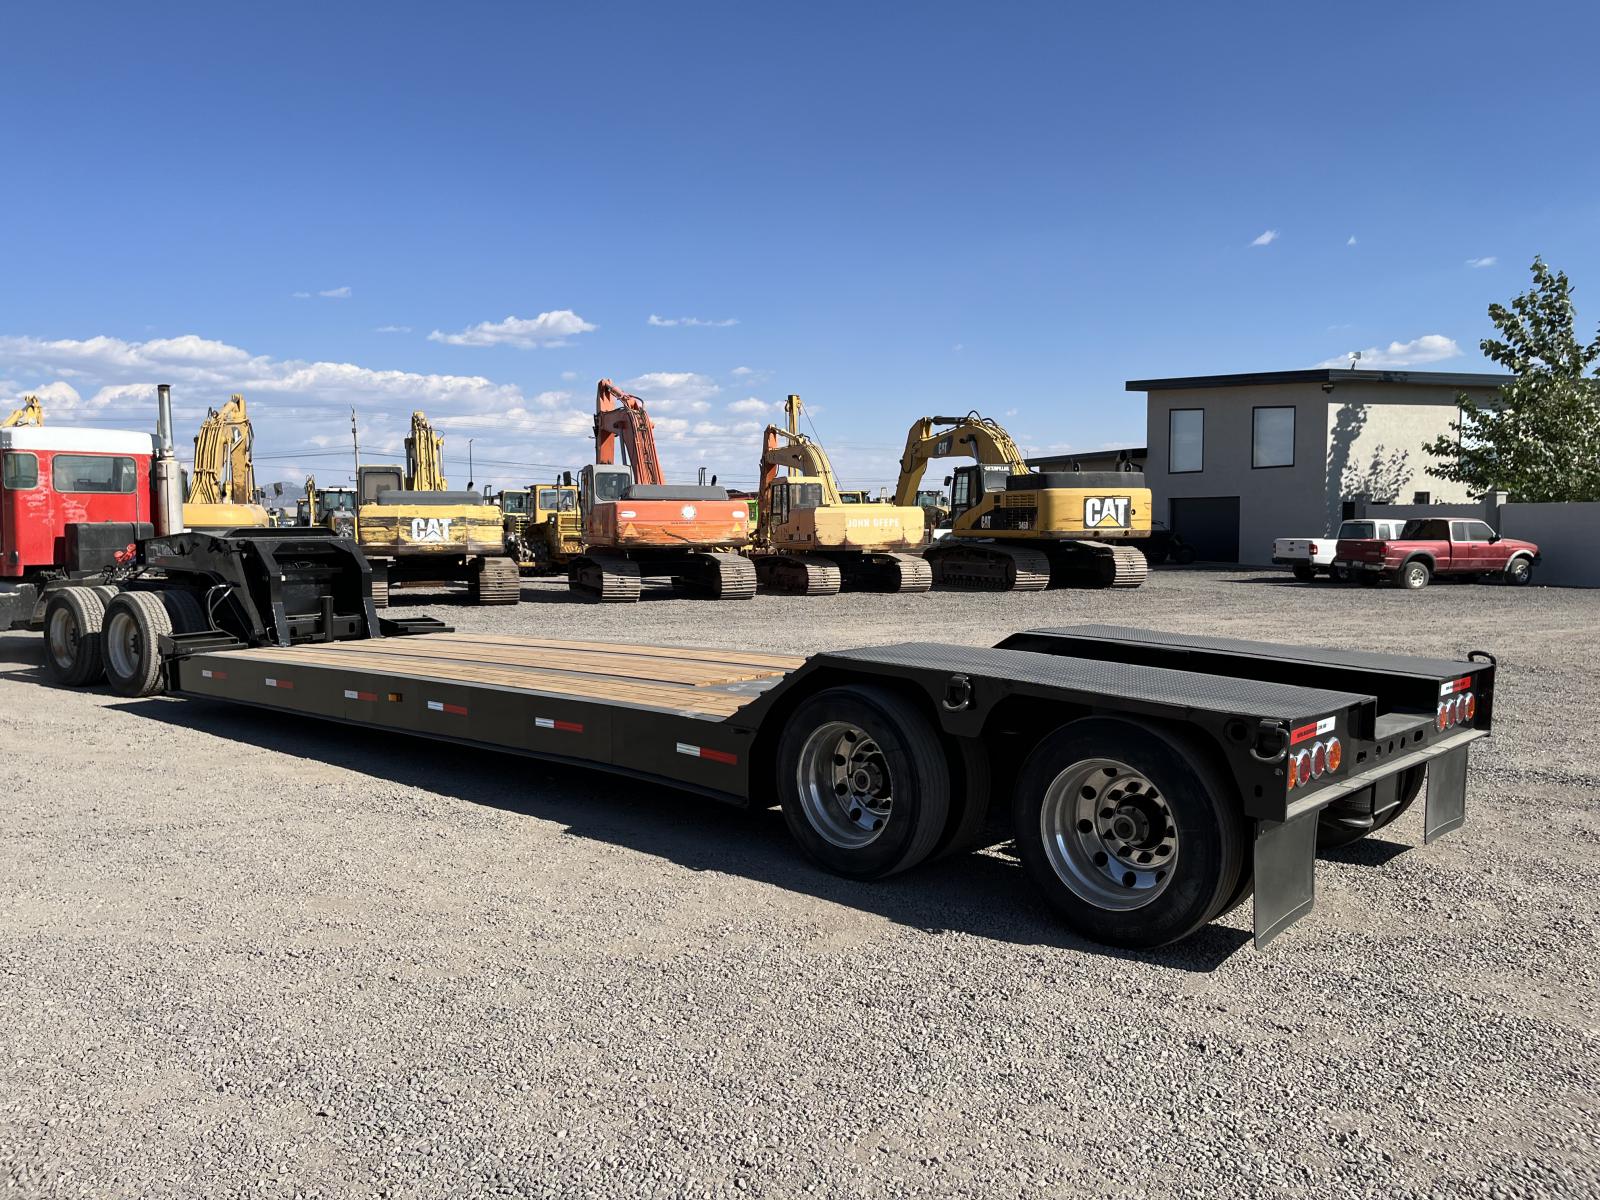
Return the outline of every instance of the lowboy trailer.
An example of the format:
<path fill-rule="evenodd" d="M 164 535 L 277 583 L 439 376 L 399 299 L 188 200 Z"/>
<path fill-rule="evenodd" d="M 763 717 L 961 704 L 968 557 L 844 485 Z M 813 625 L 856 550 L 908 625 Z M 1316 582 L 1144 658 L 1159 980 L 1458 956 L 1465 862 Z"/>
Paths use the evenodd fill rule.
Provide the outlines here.
<path fill-rule="evenodd" d="M 55 587 L 46 598 L 46 670 L 63 683 L 94 683 L 102 674 L 125 696 L 168 692 L 604 769 L 745 806 L 779 804 L 795 841 L 824 868 L 857 879 L 878 879 L 982 842 L 992 815 L 1008 819 L 1022 865 L 1050 905 L 1080 935 L 1106 943 L 1143 948 L 1180 940 L 1254 895 L 1255 939 L 1261 946 L 1313 907 L 1316 848 L 1356 838 L 1395 819 L 1428 782 L 1424 828 L 1428 842 L 1464 821 L 1469 746 L 1492 727 L 1495 661 L 1476 651 L 1464 662 L 1090 626 L 1022 631 L 989 648 L 911 642 L 800 656 L 457 633 L 431 619 L 379 620 L 371 602 L 371 575 L 356 545 L 318 530 L 157 537 L 102 582 Z"/>

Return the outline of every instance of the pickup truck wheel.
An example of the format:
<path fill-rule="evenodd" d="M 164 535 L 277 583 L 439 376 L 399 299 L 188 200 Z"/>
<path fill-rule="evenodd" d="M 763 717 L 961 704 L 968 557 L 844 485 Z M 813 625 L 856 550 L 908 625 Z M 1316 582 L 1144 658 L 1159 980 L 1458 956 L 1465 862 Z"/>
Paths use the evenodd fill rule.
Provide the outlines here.
<path fill-rule="evenodd" d="M 107 608 L 104 625 L 104 646 L 106 677 L 111 689 L 121 696 L 142 697 L 158 693 L 163 685 L 159 639 L 173 633 L 171 617 L 160 593 L 145 591 L 128 591 L 118 595 Z"/>
<path fill-rule="evenodd" d="M 1402 565 L 1396 576 L 1396 586 L 1406 590 L 1417 590 L 1427 586 L 1432 574 L 1427 564 L 1419 560 L 1413 560 Z"/>
<path fill-rule="evenodd" d="M 1317 574 L 1315 566 L 1307 563 L 1295 563 L 1292 568 L 1293 575 L 1296 580 L 1309 583 L 1315 581 Z"/>
<path fill-rule="evenodd" d="M 1176 941 L 1194 932 L 1245 892 L 1241 886 L 1246 836 L 1240 805 L 1227 778 L 1181 739 L 1117 718 L 1093 717 L 1070 723 L 1046 738 L 1024 762 L 1013 801 L 1017 848 L 1025 869 L 1053 908 L 1075 931 L 1097 942 L 1146 949 Z"/>
<path fill-rule="evenodd" d="M 1504 577 L 1507 583 L 1514 586 L 1525 586 L 1531 581 L 1532 573 L 1532 561 L 1525 556 L 1519 556 L 1510 560 L 1505 570 Z"/>
<path fill-rule="evenodd" d="M 1351 572 L 1347 568 L 1340 566 L 1334 566 L 1330 572 L 1331 579 L 1339 583 L 1349 583 L 1351 576 Z"/>
<path fill-rule="evenodd" d="M 55 682 L 70 686 L 85 686 L 98 682 L 104 674 L 102 652 L 102 628 L 104 617 L 104 605 L 101 595 L 87 587 L 67 587 L 54 592 L 47 603 L 44 619 L 44 665 L 46 673 Z"/>
<path fill-rule="evenodd" d="M 833 872 L 856 879 L 881 878 L 913 867 L 931 855 L 945 832 L 951 804 L 950 760 L 927 718 L 909 702 L 890 690 L 870 686 L 826 689 L 803 702 L 785 724 L 778 750 L 779 793 L 786 825 L 808 855 Z"/>

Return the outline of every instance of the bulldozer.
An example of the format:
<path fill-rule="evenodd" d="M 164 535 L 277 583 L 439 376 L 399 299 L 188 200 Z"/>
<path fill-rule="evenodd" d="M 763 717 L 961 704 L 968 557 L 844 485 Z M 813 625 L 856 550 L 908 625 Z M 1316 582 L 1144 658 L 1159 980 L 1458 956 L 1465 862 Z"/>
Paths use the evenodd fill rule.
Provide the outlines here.
<path fill-rule="evenodd" d="M 659 463 L 652 422 L 639 398 L 623 392 L 605 378 L 597 386 L 595 422 L 596 462 L 581 469 L 579 487 L 583 552 L 568 565 L 569 586 L 576 595 L 605 602 L 638 600 L 644 577 L 667 576 L 674 586 L 695 595 L 715 599 L 749 599 L 757 588 L 756 566 L 740 552 L 750 545 L 749 507 L 720 486 L 668 485 Z M 615 462 L 619 445 L 626 465 Z"/>
<path fill-rule="evenodd" d="M 928 461 L 943 457 L 971 457 L 975 462 L 958 468 L 949 480 L 951 530 L 924 551 L 936 584 L 994 590 L 1039 590 L 1050 586 L 1131 588 L 1140 586 L 1148 575 L 1148 561 L 1136 544 L 1150 535 L 1152 501 L 1142 473 L 1128 471 L 1039 473 L 1030 469 L 1012 437 L 995 421 L 972 412 L 963 417 L 934 416 L 918 420 L 908 432 L 895 499 L 897 505 L 915 504 Z"/>
<path fill-rule="evenodd" d="M 253 430 L 243 396 L 235 393 L 221 409 L 210 409 L 194 440 L 194 456 L 183 505 L 183 523 L 187 529 L 218 534 L 236 528 L 266 528 L 272 519 L 257 495 L 253 466 Z"/>
<path fill-rule="evenodd" d="M 450 491 L 442 467 L 442 436 L 436 433 L 423 412 L 412 414 L 411 434 L 405 439 L 406 465 L 362 465 L 357 468 L 354 527 L 356 540 L 372 567 L 374 605 L 386 606 L 392 585 L 407 583 L 466 582 L 474 605 L 511 605 L 520 601 L 520 577 L 515 560 L 507 557 L 500 510 L 475 491 Z M 329 513 L 319 524 L 338 519 L 337 513 Z"/>
<path fill-rule="evenodd" d="M 850 500 L 840 489 L 825 448 L 799 431 L 800 397 L 791 393 L 786 402 L 787 426 L 768 425 L 762 453 L 757 531 L 752 555 L 761 585 L 777 592 L 807 595 L 834 595 L 843 588 L 880 592 L 921 592 L 932 586 L 929 565 L 913 551 L 923 540 L 923 510 L 918 507 L 876 503 L 857 491 Z"/>
<path fill-rule="evenodd" d="M 0 428 L 23 427 L 40 427 L 44 425 L 44 412 L 37 395 L 29 394 L 24 396 L 22 405 L 16 409 L 4 420 L 0 422 Z"/>
<path fill-rule="evenodd" d="M 502 512 L 506 551 L 522 571 L 537 574 L 548 574 L 564 570 L 582 552 L 582 531 L 578 500 L 578 489 L 568 472 L 565 482 L 550 484 L 534 484 L 522 489 L 503 489 L 497 496 Z"/>

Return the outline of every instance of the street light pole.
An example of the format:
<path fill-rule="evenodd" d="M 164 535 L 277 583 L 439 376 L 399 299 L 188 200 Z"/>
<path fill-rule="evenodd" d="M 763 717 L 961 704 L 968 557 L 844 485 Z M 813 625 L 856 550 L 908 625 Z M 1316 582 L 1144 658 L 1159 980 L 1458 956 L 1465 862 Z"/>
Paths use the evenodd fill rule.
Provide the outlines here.
<path fill-rule="evenodd" d="M 469 472 L 468 491 L 472 490 L 474 486 L 475 474 L 473 466 L 473 444 L 475 439 L 469 437 L 468 441 L 469 457 Z"/>

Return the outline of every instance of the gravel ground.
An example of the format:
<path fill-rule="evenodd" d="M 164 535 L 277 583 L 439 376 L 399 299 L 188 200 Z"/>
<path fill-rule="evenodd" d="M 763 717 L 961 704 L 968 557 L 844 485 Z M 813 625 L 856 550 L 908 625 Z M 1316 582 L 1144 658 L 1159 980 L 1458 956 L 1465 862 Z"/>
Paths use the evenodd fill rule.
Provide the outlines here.
<path fill-rule="evenodd" d="M 1419 593 L 1292 585 L 1280 574 L 1164 570 L 1136 594 L 785 598 L 721 605 L 661 598 L 606 610 L 568 602 L 559 586 L 532 582 L 519 609 L 425 608 L 462 628 L 801 651 L 914 637 L 985 644 L 1016 628 L 1088 620 L 1456 656 L 1481 646 L 1502 656 L 1498 735 L 1475 750 L 1468 826 L 1432 847 L 1420 847 L 1420 806 L 1380 836 L 1319 864 L 1317 909 L 1263 954 L 1247 945 L 1248 907 L 1182 946 L 1153 954 L 1111 953 L 1066 936 L 1035 903 L 1014 860 L 996 849 L 871 885 L 831 879 L 797 858 L 774 811 L 753 815 L 620 779 L 199 702 L 131 701 L 44 685 L 34 636 L 0 636 L 0 716 L 12 797 L 0 810 L 0 1174 L 17 1194 L 92 1196 L 1600 1196 L 1600 1042 L 1596 992 L 1600 832 L 1592 644 L 1600 608 L 1593 592 L 1437 584 Z"/>

